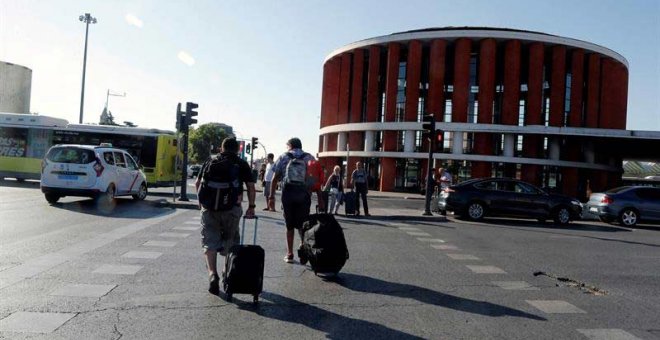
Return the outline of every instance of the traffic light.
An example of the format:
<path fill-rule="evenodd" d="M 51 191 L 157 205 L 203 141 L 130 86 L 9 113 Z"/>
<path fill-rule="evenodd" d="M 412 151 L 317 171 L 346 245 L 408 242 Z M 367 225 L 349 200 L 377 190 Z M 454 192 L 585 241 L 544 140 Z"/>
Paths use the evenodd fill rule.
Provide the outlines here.
<path fill-rule="evenodd" d="M 252 137 L 252 150 L 256 149 L 258 145 L 258 138 L 256 137 Z"/>
<path fill-rule="evenodd" d="M 186 104 L 186 111 L 185 115 L 186 125 L 188 126 L 198 123 L 197 119 L 192 118 L 198 115 L 198 112 L 193 110 L 195 110 L 200 106 L 196 103 L 188 102 Z"/>
<path fill-rule="evenodd" d="M 426 137 L 430 139 L 435 137 L 435 119 L 433 115 L 425 115 L 424 114 L 422 128 L 423 126 L 423 133 Z"/>
<path fill-rule="evenodd" d="M 245 147 L 245 153 L 250 154 L 252 153 L 252 149 L 251 144 L 248 143 Z"/>
<path fill-rule="evenodd" d="M 436 130 L 435 133 L 435 141 L 436 151 L 438 152 L 442 152 L 444 149 L 444 131 L 440 130 Z"/>
<path fill-rule="evenodd" d="M 238 152 L 241 158 L 241 159 L 245 159 L 245 141 L 239 141 L 239 152 Z"/>

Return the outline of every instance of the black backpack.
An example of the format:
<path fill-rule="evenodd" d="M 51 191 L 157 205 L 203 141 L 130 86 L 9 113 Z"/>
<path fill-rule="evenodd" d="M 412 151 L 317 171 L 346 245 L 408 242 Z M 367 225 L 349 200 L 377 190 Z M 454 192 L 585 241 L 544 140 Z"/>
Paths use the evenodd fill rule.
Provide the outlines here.
<path fill-rule="evenodd" d="M 229 156 L 222 156 L 212 158 L 204 168 L 200 189 L 198 193 L 198 199 L 201 205 L 208 210 L 219 211 L 224 211 L 231 210 L 237 203 L 239 193 L 241 184 L 239 180 L 240 166 L 238 160 Z"/>

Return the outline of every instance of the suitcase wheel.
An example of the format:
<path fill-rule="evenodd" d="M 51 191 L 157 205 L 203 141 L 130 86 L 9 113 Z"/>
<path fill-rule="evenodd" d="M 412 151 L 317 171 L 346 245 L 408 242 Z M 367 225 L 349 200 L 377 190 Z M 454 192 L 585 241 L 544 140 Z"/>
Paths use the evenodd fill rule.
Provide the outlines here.
<path fill-rule="evenodd" d="M 256 304 L 257 304 L 259 300 L 259 296 L 257 295 L 253 295 L 253 303 Z"/>

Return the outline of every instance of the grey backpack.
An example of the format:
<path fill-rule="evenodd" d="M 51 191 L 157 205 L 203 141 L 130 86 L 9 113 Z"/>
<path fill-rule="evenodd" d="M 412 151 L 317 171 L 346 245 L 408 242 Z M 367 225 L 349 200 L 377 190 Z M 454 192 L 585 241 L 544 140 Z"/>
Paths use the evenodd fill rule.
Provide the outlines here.
<path fill-rule="evenodd" d="M 299 158 L 294 157 L 293 153 L 287 153 L 289 160 L 286 167 L 285 171 L 284 182 L 286 184 L 298 186 L 307 186 L 306 179 L 306 175 L 307 165 L 304 159 L 306 153 L 302 154 Z"/>

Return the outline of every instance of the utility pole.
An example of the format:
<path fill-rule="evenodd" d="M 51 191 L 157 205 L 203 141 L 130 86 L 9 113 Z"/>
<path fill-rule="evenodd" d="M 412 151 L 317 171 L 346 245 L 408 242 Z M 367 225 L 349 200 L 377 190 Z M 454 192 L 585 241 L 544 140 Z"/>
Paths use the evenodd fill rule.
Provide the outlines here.
<path fill-rule="evenodd" d="M 97 18 L 92 17 L 90 13 L 86 13 L 78 17 L 80 21 L 86 23 L 86 28 L 84 50 L 83 70 L 82 77 L 81 100 L 80 105 L 79 124 L 83 123 L 84 98 L 86 67 L 87 52 L 88 38 L 89 24 L 97 24 Z"/>

